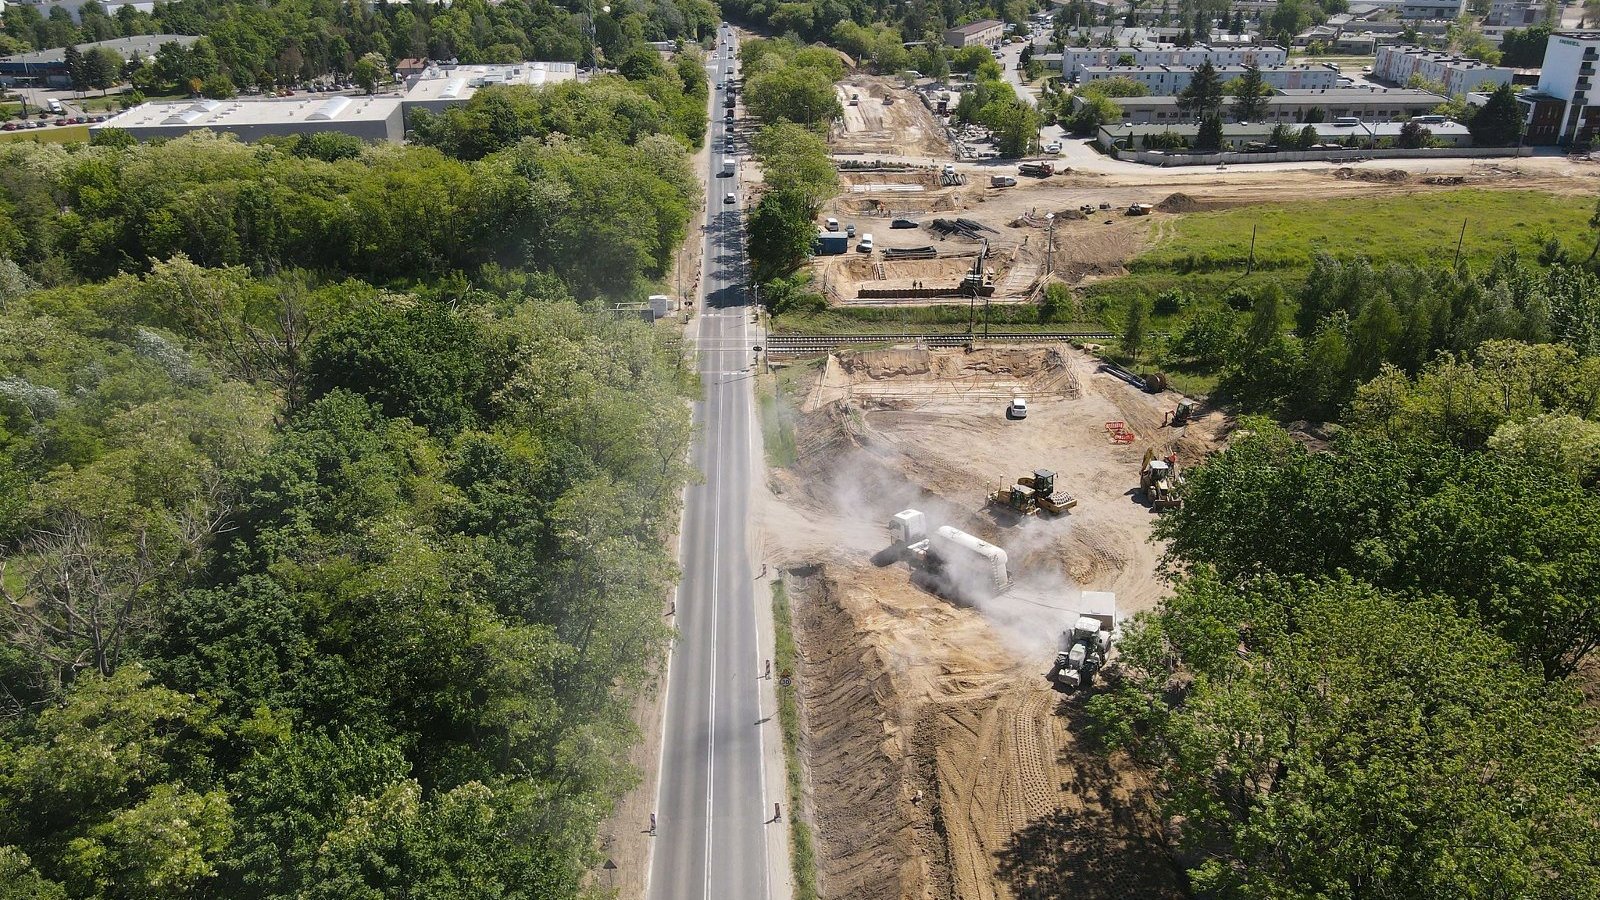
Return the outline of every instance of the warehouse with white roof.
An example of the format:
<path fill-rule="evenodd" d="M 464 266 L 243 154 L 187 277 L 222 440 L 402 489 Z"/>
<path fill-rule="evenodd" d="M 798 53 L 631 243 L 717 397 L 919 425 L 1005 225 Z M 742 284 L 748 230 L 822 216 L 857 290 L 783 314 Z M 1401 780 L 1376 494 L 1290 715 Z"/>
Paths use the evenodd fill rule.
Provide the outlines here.
<path fill-rule="evenodd" d="M 431 64 L 421 73 L 407 79 L 403 102 L 406 115 L 417 109 L 439 112 L 450 106 L 464 104 L 481 88 L 493 85 L 523 85 L 538 87 L 574 80 L 576 76 L 576 65 L 568 62 L 523 62 L 511 64 L 491 65 L 448 65 Z"/>
<path fill-rule="evenodd" d="M 145 103 L 91 126 L 91 134 L 108 129 L 124 130 L 140 141 L 175 137 L 200 129 L 233 134 L 247 142 L 267 137 L 330 131 L 348 134 L 369 141 L 401 141 L 404 135 L 402 103 L 398 98 L 311 95 L 291 98 L 244 98 L 229 100 L 204 99 Z"/>

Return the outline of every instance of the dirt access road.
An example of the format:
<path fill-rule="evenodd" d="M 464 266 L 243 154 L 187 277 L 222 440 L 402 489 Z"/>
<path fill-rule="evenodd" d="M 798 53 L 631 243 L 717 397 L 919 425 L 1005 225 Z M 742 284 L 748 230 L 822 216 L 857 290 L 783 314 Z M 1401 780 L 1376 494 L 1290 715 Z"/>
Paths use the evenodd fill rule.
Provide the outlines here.
<path fill-rule="evenodd" d="M 1193 460 L 1217 445 L 1226 423 L 1214 412 L 1179 431 L 1160 425 L 1177 395 L 1147 396 L 1100 369 L 1093 358 L 1063 346 L 961 351 L 884 351 L 829 357 L 805 382 L 797 415 L 797 464 L 772 474 L 758 512 L 766 557 L 787 569 L 803 663 L 798 675 L 805 724 L 803 746 L 824 896 L 834 898 L 1178 897 L 1179 878 L 1164 849 L 1164 830 L 1150 800 L 1148 775 L 1119 757 L 1107 760 L 1081 743 L 1081 700 L 1052 692 L 1043 676 L 1080 589 L 1115 590 L 1124 614 L 1152 606 L 1166 591 L 1154 574 L 1159 549 L 1148 542 L 1155 515 L 1136 498 L 1138 463 L 1149 446 Z M 884 560 L 887 516 L 909 505 L 1006 548 L 1017 587 L 980 607 L 957 606 L 910 585 L 905 565 Z M 1038 467 L 1053 468 L 1080 503 L 1070 516 L 1057 520 L 996 518 L 983 508 L 986 493 Z M 1007 421 L 1003 407 L 1019 391 L 1030 399 L 1028 419 Z M 1138 437 L 1130 444 L 1113 443 L 1106 422 L 1123 421 Z"/>

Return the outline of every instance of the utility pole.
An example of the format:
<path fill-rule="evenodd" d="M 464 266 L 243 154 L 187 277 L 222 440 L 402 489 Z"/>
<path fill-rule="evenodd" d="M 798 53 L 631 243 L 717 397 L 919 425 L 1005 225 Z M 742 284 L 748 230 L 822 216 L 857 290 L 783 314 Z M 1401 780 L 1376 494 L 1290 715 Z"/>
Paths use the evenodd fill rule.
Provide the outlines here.
<path fill-rule="evenodd" d="M 1452 268 L 1458 267 L 1468 219 L 1464 218 L 1458 238 L 1457 246 L 1455 252 L 1455 256 Z"/>
<path fill-rule="evenodd" d="M 1047 213 L 1047 257 L 1045 271 L 1046 276 L 1053 274 L 1053 231 L 1056 217 L 1054 213 Z"/>

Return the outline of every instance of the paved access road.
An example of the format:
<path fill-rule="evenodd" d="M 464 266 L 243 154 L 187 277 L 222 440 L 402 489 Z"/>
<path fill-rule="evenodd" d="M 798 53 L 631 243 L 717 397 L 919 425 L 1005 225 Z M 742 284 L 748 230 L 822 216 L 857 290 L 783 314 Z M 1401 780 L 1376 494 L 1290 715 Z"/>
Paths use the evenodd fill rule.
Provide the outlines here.
<path fill-rule="evenodd" d="M 736 177 L 723 177 L 724 147 L 730 130 L 724 121 L 723 92 L 715 86 L 733 76 L 732 31 L 723 30 L 709 74 L 713 91 L 703 307 L 694 332 L 705 395 L 694 411 L 698 431 L 693 462 L 705 481 L 688 489 L 681 549 L 682 578 L 676 601 L 678 637 L 673 650 L 667 690 L 657 814 L 649 893 L 652 900 L 752 900 L 769 897 L 766 831 L 774 809 L 763 782 L 761 713 L 758 689 L 762 674 L 757 626 L 755 585 L 747 538 L 751 487 L 753 422 L 752 361 L 755 336 L 743 281 L 746 269 L 741 217 L 744 202 L 725 203 L 726 193 L 738 191 Z"/>

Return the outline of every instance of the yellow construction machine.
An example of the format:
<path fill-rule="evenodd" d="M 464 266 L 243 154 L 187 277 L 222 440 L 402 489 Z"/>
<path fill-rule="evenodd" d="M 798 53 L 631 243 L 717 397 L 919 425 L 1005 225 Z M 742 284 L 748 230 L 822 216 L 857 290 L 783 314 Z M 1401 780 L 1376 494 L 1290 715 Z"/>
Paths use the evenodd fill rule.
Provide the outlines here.
<path fill-rule="evenodd" d="M 1140 484 L 1145 500 L 1156 510 L 1176 509 L 1182 506 L 1182 500 L 1177 495 L 1180 478 L 1175 453 L 1160 458 L 1152 447 L 1144 456 L 1140 477 Z"/>
<path fill-rule="evenodd" d="M 1185 398 L 1179 402 L 1174 410 L 1168 414 L 1165 424 L 1174 427 L 1184 427 L 1189 423 L 1194 414 L 1195 404 L 1193 400 Z"/>
<path fill-rule="evenodd" d="M 1017 485 L 1033 489 L 1035 502 L 1041 510 L 1056 515 L 1063 515 L 1078 504 L 1077 498 L 1066 492 L 1056 490 L 1056 473 L 1046 469 L 1035 469 L 1033 475 L 1019 478 Z"/>
<path fill-rule="evenodd" d="M 1026 516 L 1036 514 L 1041 511 L 1055 515 L 1061 515 L 1076 506 L 1078 501 L 1071 494 L 1055 489 L 1056 473 L 1045 469 L 1036 469 L 1032 475 L 1018 478 L 1016 484 L 1004 485 L 988 496 L 988 504 L 1005 508 L 1018 515 Z"/>

